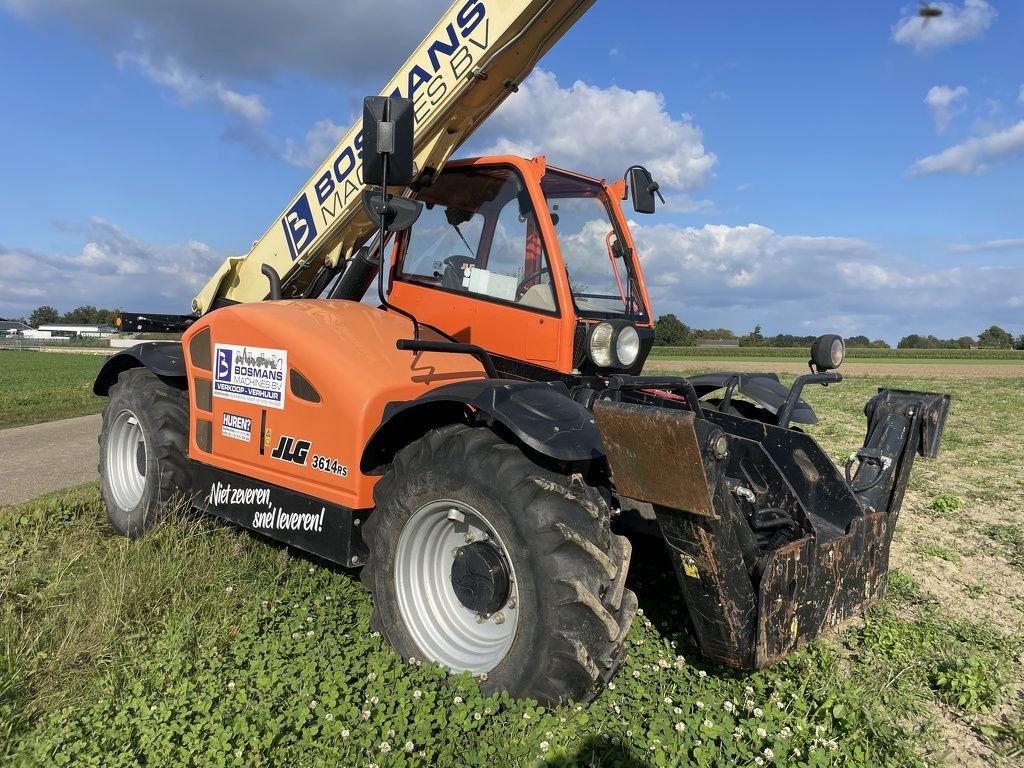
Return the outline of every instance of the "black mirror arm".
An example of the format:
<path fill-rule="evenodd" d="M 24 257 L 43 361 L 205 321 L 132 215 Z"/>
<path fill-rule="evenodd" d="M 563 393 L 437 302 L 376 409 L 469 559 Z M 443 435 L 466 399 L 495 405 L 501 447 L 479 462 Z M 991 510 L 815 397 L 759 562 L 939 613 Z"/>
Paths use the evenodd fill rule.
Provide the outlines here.
<path fill-rule="evenodd" d="M 648 193 L 656 194 L 663 205 L 666 202 L 661 192 L 660 191 L 660 184 L 652 179 L 651 184 L 647 188 Z"/>

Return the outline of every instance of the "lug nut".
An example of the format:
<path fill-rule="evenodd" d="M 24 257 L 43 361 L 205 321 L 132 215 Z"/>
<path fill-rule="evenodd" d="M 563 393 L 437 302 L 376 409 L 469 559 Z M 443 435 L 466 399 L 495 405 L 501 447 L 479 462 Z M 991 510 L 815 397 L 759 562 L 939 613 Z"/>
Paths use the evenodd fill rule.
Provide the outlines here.
<path fill-rule="evenodd" d="M 494 615 L 493 619 L 495 624 L 499 625 L 505 623 L 505 617 L 503 613 L 499 612 Z"/>

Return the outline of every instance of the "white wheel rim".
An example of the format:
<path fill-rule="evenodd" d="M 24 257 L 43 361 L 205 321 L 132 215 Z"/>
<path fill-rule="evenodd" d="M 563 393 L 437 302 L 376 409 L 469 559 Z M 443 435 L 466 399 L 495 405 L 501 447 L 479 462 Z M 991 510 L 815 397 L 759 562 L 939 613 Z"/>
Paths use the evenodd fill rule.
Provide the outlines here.
<path fill-rule="evenodd" d="M 490 671 L 506 656 L 514 640 L 518 626 L 519 600 L 516 576 L 507 550 L 488 520 L 474 508 L 461 502 L 446 499 L 432 502 L 419 509 L 408 521 L 400 534 L 397 546 L 394 572 L 399 610 L 407 628 L 425 660 L 433 661 L 447 667 L 454 672 L 469 671 L 475 675 Z M 455 551 L 469 542 L 487 540 L 500 552 L 508 567 L 511 584 L 509 601 L 491 616 L 481 620 L 481 616 L 462 604 L 450 583 Z"/>
<path fill-rule="evenodd" d="M 110 428 L 107 444 L 106 457 L 107 478 L 116 503 L 122 510 L 132 510 L 138 505 L 142 498 L 146 480 L 144 472 L 147 459 L 147 451 L 144 436 L 137 417 L 130 410 L 124 410 L 116 415 Z M 140 458 L 143 469 L 139 470 Z"/>

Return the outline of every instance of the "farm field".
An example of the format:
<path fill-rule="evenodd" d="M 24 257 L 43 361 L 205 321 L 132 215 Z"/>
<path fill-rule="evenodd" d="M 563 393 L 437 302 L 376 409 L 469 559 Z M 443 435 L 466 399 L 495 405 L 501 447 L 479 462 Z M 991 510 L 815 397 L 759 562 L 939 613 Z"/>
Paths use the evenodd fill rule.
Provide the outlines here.
<path fill-rule="evenodd" d="M 90 354 L 0 350 L 0 429 L 97 413 L 102 410 L 104 400 L 93 395 L 92 384 L 106 357 Z"/>
<path fill-rule="evenodd" d="M 503 697 L 483 697 L 468 675 L 451 679 L 430 664 L 403 662 L 369 631 L 370 599 L 354 573 L 326 566 L 213 520 L 178 516 L 138 543 L 119 539 L 109 531 L 95 485 L 0 510 L 0 763 L 16 765 L 482 765 L 660 766 L 665 765 L 1016 765 L 1024 758 L 1024 527 L 1024 378 L 969 378 L 961 367 L 960 376 L 850 376 L 843 384 L 806 392 L 822 421 L 811 430 L 838 462 L 862 441 L 863 404 L 879 385 L 952 392 L 954 400 L 939 460 L 917 462 L 893 547 L 889 597 L 865 615 L 766 671 L 742 675 L 703 661 L 685 635 L 673 581 L 659 566 L 658 548 L 638 540 L 632 582 L 643 609 L 629 635 L 629 657 L 612 684 L 591 705 L 545 709 Z"/>

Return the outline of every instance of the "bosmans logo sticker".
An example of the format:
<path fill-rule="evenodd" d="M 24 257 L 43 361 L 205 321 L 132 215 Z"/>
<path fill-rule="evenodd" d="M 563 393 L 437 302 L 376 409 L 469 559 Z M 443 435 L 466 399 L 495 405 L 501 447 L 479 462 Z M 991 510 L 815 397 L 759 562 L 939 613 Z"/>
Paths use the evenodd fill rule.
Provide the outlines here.
<path fill-rule="evenodd" d="M 215 351 L 213 394 L 216 397 L 279 409 L 284 409 L 287 363 L 287 351 L 283 350 L 216 344 Z M 248 428 L 251 434 L 251 420 Z"/>
<path fill-rule="evenodd" d="M 317 236 L 317 229 L 312 216 L 310 205 L 304 192 L 281 220 L 284 229 L 292 260 L 296 260 Z"/>

